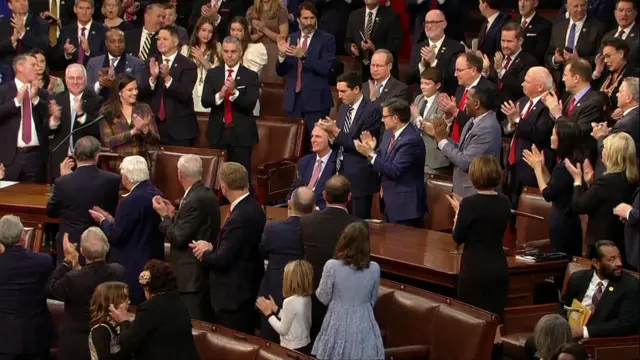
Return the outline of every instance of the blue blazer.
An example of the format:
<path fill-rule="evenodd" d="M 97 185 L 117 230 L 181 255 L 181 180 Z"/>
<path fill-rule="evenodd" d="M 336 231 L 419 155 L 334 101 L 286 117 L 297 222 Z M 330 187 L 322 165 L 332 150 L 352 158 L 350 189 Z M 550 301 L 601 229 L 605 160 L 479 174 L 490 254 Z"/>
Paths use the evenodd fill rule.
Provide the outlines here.
<path fill-rule="evenodd" d="M 422 218 L 426 211 L 426 192 L 424 180 L 424 166 L 426 154 L 425 144 L 421 136 L 412 124 L 408 123 L 388 151 L 393 133 L 387 129 L 384 134 L 373 163 L 373 169 L 381 175 L 382 185 L 387 218 L 392 222 Z"/>
<path fill-rule="evenodd" d="M 297 170 L 296 177 L 293 182 L 290 190 L 287 196 L 287 202 L 291 197 L 291 195 L 294 190 L 301 186 L 307 186 L 312 177 L 317 159 L 317 154 L 311 153 L 300 158 L 297 164 Z M 322 195 L 326 182 L 336 173 L 336 159 L 337 151 L 332 151 L 326 164 L 318 180 L 314 189 L 314 192 L 316 196 L 316 206 L 321 210 L 325 208 L 326 204 Z"/>
<path fill-rule="evenodd" d="M 334 101 L 329 84 L 329 77 L 333 63 L 336 58 L 335 38 L 330 34 L 320 29 L 316 29 L 307 48 L 307 57 L 303 64 L 301 75 L 302 79 L 300 95 L 300 101 L 302 101 L 302 111 L 307 112 L 318 112 L 328 110 L 334 106 Z M 287 56 L 284 62 L 276 61 L 276 73 L 282 77 L 286 77 L 286 85 L 284 97 L 283 109 L 288 113 L 293 112 L 295 103 L 298 59 L 292 56 Z M 300 31 L 290 35 L 290 44 L 298 44 L 301 40 Z"/>
<path fill-rule="evenodd" d="M 353 118 L 349 133 L 346 133 L 341 131 L 332 144 L 332 147 L 337 153 L 342 145 L 344 148 L 343 163 L 341 173 L 352 183 L 352 193 L 354 197 L 369 195 L 378 192 L 379 188 L 378 176 L 371 166 L 369 160 L 357 151 L 354 144 L 354 140 L 359 139 L 362 132 L 367 131 L 380 142 L 380 132 L 382 120 L 382 114 L 380 106 L 363 97 L 359 106 Z M 349 106 L 343 103 L 339 109 L 339 116 L 337 122 L 338 129 L 342 129 Z"/>
<path fill-rule="evenodd" d="M 106 220 L 101 222 L 100 227 L 108 237 L 111 247 L 107 261 L 119 263 L 126 268 L 125 281 L 128 285 L 132 304 L 136 305 L 144 300 L 144 293 L 138 281 L 138 277 L 146 262 L 151 259 L 164 259 L 164 236 L 159 232 L 160 217 L 152 207 L 152 200 L 154 196 L 163 194 L 149 180 L 140 182 L 119 204 L 112 223 Z"/>
<path fill-rule="evenodd" d="M 28 359 L 32 356 L 38 358 L 47 353 L 50 347 L 53 330 L 53 323 L 46 303 L 45 288 L 48 278 L 53 270 L 52 260 L 48 254 L 30 252 L 20 245 L 7 246 L 4 253 L 0 256 L 0 338 L 0 354 L 7 355 L 10 359 L 14 354 L 18 358 L 25 355 Z"/>

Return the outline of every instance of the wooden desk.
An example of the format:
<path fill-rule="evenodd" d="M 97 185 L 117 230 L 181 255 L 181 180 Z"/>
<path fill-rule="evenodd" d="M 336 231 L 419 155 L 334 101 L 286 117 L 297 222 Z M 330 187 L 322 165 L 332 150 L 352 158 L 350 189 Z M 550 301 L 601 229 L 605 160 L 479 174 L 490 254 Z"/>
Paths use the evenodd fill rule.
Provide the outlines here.
<path fill-rule="evenodd" d="M 369 223 L 371 238 L 371 251 L 372 259 L 380 265 L 383 272 L 428 283 L 444 286 L 454 289 L 457 284 L 461 255 L 452 253 L 455 247 L 451 234 L 386 223 L 379 224 Z M 568 261 L 556 261 L 541 263 L 529 263 L 518 260 L 514 257 L 507 257 L 510 276 L 508 307 L 514 306 L 533 305 L 535 287 L 547 278 L 564 274 Z M 267 207 L 267 216 L 276 219 L 284 219 L 287 215 L 287 208 Z M 226 214 L 227 210 L 224 206 L 220 213 Z"/>
<path fill-rule="evenodd" d="M 50 196 L 48 194 L 49 190 L 49 186 L 45 184 L 24 183 L 20 183 L 1 189 L 0 190 L 0 216 L 11 214 L 18 216 L 24 221 L 51 223 L 58 223 L 59 219 L 49 218 L 46 214 L 46 206 Z"/>

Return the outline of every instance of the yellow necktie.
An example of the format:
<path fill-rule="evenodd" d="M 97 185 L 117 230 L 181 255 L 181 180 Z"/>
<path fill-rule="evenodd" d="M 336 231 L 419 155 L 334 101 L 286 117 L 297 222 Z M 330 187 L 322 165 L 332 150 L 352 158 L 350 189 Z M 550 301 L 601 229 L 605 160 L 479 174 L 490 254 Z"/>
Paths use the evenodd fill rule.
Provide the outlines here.
<path fill-rule="evenodd" d="M 55 46 L 57 42 L 57 31 L 58 27 L 56 23 L 51 23 L 50 26 L 49 38 L 50 44 L 51 46 Z M 51 9 L 50 14 L 57 19 L 58 19 L 59 14 L 58 13 L 58 5 L 57 0 L 51 0 Z"/>

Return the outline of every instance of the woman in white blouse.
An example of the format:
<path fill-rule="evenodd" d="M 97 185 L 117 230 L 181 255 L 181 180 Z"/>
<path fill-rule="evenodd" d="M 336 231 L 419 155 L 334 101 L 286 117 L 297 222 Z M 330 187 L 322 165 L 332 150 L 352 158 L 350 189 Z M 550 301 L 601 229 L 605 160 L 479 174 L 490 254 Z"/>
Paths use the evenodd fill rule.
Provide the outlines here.
<path fill-rule="evenodd" d="M 198 21 L 192 34 L 189 43 L 184 45 L 181 50 L 181 54 L 192 60 L 197 66 L 198 76 L 196 84 L 193 90 L 194 106 L 195 112 L 210 112 L 210 109 L 202 107 L 201 103 L 201 99 L 205 77 L 208 70 L 222 63 L 221 58 L 221 45 L 217 40 L 215 30 L 215 21 L 210 17 L 201 17 Z"/>
<path fill-rule="evenodd" d="M 260 76 L 263 67 L 267 64 L 268 57 L 266 48 L 262 42 L 252 43 L 249 32 L 249 24 L 245 17 L 237 16 L 231 20 L 229 31 L 230 35 L 238 38 L 241 42 L 243 50 L 243 55 L 242 64 L 249 69 L 255 72 Z M 260 111 L 260 105 L 258 101 L 254 110 L 254 115 L 259 117 Z"/>

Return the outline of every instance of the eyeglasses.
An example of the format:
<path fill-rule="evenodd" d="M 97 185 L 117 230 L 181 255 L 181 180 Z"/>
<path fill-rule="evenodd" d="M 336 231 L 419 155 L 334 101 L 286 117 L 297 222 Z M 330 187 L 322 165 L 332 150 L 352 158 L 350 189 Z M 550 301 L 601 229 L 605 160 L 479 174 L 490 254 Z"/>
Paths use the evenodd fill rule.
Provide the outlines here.
<path fill-rule="evenodd" d="M 429 26 L 429 25 L 433 26 L 439 24 L 439 23 L 443 23 L 445 21 L 425 21 L 425 26 Z"/>
<path fill-rule="evenodd" d="M 391 114 L 385 115 L 383 113 L 382 118 L 383 120 L 387 118 L 395 116 L 396 115 Z"/>
<path fill-rule="evenodd" d="M 464 72 L 462 71 L 468 70 L 471 68 L 466 68 L 460 69 L 456 68 L 455 71 L 457 73 Z"/>

